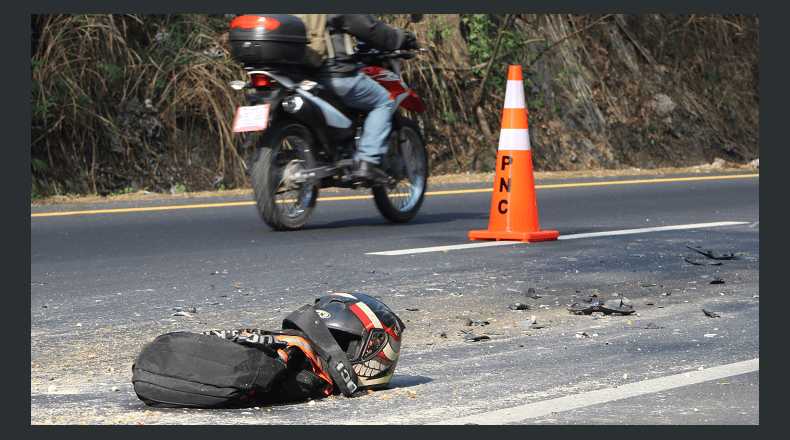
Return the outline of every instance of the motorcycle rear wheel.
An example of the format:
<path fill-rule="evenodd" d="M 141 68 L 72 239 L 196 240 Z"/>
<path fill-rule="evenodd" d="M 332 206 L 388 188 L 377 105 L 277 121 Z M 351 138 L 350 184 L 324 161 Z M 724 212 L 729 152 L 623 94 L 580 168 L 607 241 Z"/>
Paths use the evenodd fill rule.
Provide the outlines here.
<path fill-rule="evenodd" d="M 427 187 L 428 169 L 427 153 L 417 124 L 405 117 L 399 115 L 401 128 L 401 132 L 405 134 L 406 140 L 404 147 L 406 156 L 398 142 L 398 134 L 392 137 L 387 153 L 383 160 L 382 167 L 390 177 L 390 181 L 388 185 L 377 186 L 372 189 L 376 206 L 380 213 L 391 222 L 400 223 L 409 221 L 416 215 L 422 205 Z M 412 171 L 411 177 L 407 167 Z"/>
<path fill-rule="evenodd" d="M 291 170 L 315 168 L 316 164 L 313 153 L 314 143 L 313 137 L 306 127 L 295 123 L 276 124 L 265 131 L 258 145 L 258 156 L 250 171 L 258 212 L 262 220 L 274 230 L 294 230 L 302 228 L 309 220 L 314 210 L 321 182 L 317 180 L 300 183 L 288 181 Z"/>

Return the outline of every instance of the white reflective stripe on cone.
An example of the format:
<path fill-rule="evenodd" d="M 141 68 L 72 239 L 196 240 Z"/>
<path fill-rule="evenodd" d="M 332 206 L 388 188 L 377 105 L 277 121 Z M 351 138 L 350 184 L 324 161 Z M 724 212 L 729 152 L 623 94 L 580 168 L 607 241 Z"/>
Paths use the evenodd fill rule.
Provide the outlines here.
<path fill-rule="evenodd" d="M 528 129 L 501 129 L 498 150 L 531 150 L 531 148 L 529 140 Z"/>
<path fill-rule="evenodd" d="M 504 108 L 525 108 L 525 102 L 523 86 L 523 81 L 516 81 L 508 80 L 506 87 L 506 96 L 504 104 Z"/>

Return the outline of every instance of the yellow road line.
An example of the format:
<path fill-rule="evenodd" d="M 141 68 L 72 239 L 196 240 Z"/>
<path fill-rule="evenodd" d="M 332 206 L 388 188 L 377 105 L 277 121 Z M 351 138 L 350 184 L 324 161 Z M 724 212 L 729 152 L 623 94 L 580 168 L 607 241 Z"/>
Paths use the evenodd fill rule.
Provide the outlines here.
<path fill-rule="evenodd" d="M 678 178 L 653 179 L 633 180 L 603 182 L 573 183 L 561 184 L 537 185 L 534 187 L 538 189 L 573 187 L 612 185 L 642 183 L 671 182 L 701 180 L 728 179 L 732 178 L 759 177 L 759 174 L 748 174 L 746 175 L 722 176 L 688 177 Z M 436 195 L 457 194 L 468 193 L 493 192 L 493 188 L 445 191 L 426 192 L 426 195 Z"/>
<path fill-rule="evenodd" d="M 182 209 L 206 208 L 253 205 L 254 201 L 208 204 L 181 205 L 150 207 L 92 210 L 42 213 L 32 213 L 30 217 L 64 216 L 73 215 L 152 211 Z M 759 177 L 759 174 L 746 174 L 744 175 L 667 178 L 657 179 L 631 180 L 604 182 L 572 183 L 562 184 L 536 185 L 536 189 L 613 185 L 644 183 L 657 183 L 702 180 L 711 180 L 752 177 Z M 436 191 L 428 191 L 425 195 L 445 195 L 488 192 L 493 192 L 493 187 L 489 188 L 464 190 Z M 373 195 L 361 195 L 357 196 L 318 197 L 320 201 L 359 200 L 373 198 Z"/>

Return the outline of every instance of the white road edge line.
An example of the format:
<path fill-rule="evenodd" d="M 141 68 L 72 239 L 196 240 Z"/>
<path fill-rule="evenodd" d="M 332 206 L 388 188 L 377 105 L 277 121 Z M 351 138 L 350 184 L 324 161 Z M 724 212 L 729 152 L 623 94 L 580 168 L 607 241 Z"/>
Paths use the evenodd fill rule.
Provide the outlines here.
<path fill-rule="evenodd" d="M 564 235 L 559 236 L 557 240 L 565 240 L 582 238 L 611 236 L 664 231 L 711 227 L 739 225 L 747 224 L 749 222 L 713 222 L 711 223 L 704 223 L 657 227 L 587 233 Z M 455 250 L 486 247 L 524 244 L 529 242 L 501 240 L 503 241 L 481 241 L 465 244 L 398 250 L 366 253 L 366 255 L 383 255 L 390 256 L 411 254 Z"/>
<path fill-rule="evenodd" d="M 431 425 L 446 425 L 473 424 L 500 425 L 548 415 L 553 413 L 571 410 L 613 401 L 700 383 L 752 372 L 759 371 L 759 357 L 755 359 L 659 378 L 621 385 L 616 388 L 609 388 L 582 393 L 524 405 L 431 423 Z"/>

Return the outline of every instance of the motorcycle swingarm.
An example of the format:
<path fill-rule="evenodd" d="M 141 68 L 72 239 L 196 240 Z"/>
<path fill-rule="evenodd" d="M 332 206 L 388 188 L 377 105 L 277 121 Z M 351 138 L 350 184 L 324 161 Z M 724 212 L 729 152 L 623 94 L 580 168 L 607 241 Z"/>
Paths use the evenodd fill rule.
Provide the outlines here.
<path fill-rule="evenodd" d="M 304 183 L 311 180 L 322 179 L 328 177 L 337 176 L 345 173 L 353 167 L 354 163 L 353 159 L 345 159 L 337 162 L 332 165 L 325 166 L 311 169 L 294 171 L 292 175 L 290 176 L 292 181 L 296 183 Z"/>

